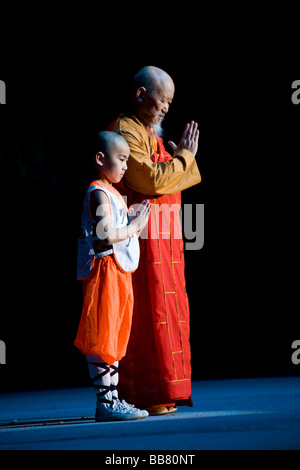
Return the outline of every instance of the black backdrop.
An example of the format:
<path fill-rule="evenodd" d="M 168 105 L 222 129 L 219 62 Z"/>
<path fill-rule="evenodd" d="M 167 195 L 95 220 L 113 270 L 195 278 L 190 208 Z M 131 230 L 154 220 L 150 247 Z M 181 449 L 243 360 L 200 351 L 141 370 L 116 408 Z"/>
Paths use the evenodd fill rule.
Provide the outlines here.
<path fill-rule="evenodd" d="M 83 196 L 88 184 L 87 161 L 92 154 L 92 140 L 95 133 L 105 128 L 124 108 L 131 78 L 140 67 L 152 64 L 163 68 L 173 77 L 176 89 L 174 102 L 165 121 L 165 138 L 178 142 L 186 122 L 195 119 L 200 126 L 200 143 L 197 157 L 203 180 L 201 184 L 183 192 L 183 203 L 205 204 L 205 242 L 200 251 L 186 251 L 186 278 L 191 310 L 191 339 L 193 378 L 198 379 L 299 374 L 300 367 L 291 362 L 291 343 L 300 336 L 296 297 L 297 251 L 296 246 L 297 226 L 296 195 L 300 105 L 296 107 L 291 101 L 291 84 L 296 77 L 285 76 L 261 63 L 221 63 L 198 61 L 197 69 L 187 63 L 184 67 L 173 61 L 149 56 L 143 62 L 136 58 L 111 61 L 99 51 L 98 57 L 78 61 L 62 53 L 56 67 L 49 67 L 48 62 L 20 60 L 21 74 L 14 73 L 8 68 L 0 78 L 6 82 L 7 104 L 1 107 L 1 126 L 0 131 L 2 228 L 1 233 L 1 293 L 0 339 L 6 343 L 7 363 L 0 366 L 0 386 L 2 391 L 50 387 L 77 386 L 89 383 L 84 359 L 73 345 L 81 311 L 81 284 L 76 281 L 76 250 Z"/>

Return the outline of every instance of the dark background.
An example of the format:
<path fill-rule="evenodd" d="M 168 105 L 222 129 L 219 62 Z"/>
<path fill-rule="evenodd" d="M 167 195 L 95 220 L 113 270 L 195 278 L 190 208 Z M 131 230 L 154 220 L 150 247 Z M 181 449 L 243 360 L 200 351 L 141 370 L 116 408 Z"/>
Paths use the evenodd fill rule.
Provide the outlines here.
<path fill-rule="evenodd" d="M 186 278 L 191 310 L 191 339 L 193 379 L 206 379 L 282 375 L 299 375 L 300 367 L 291 363 L 291 343 L 300 336 L 297 291 L 298 262 L 296 189 L 298 168 L 300 107 L 291 103 L 291 84 L 297 77 L 278 73 L 277 68 L 250 56 L 246 59 L 198 55 L 195 67 L 195 52 L 182 62 L 168 59 L 168 54 L 129 55 L 121 52 L 112 62 L 110 55 L 100 50 L 93 56 L 73 53 L 66 47 L 49 63 L 49 54 L 36 52 L 31 59 L 20 51 L 13 67 L 2 68 L 0 79 L 5 81 L 7 90 L 7 106 L 1 106 L 0 141 L 1 187 L 1 290 L 0 339 L 6 342 L 8 364 L 0 366 L 0 391 L 85 385 L 89 383 L 85 359 L 73 346 L 81 311 L 81 283 L 76 280 L 76 252 L 83 198 L 88 184 L 87 162 L 92 156 L 92 142 L 95 132 L 102 130 L 125 108 L 131 77 L 144 65 L 155 65 L 164 69 L 174 78 L 175 98 L 164 124 L 166 143 L 169 138 L 178 144 L 186 122 L 196 119 L 200 128 L 200 141 L 197 159 L 202 176 L 201 184 L 183 192 L 183 203 L 205 204 L 205 245 L 200 251 L 186 251 Z"/>

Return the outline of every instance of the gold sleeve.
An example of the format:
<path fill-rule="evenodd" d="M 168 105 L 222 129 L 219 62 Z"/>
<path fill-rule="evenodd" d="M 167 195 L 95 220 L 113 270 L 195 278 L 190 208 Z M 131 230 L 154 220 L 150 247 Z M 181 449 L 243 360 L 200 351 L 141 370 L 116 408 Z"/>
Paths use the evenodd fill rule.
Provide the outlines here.
<path fill-rule="evenodd" d="M 120 133 L 126 140 L 130 148 L 130 157 L 128 163 L 128 168 L 125 174 L 124 179 L 127 186 L 138 192 L 149 195 L 162 195 L 173 194 L 188 188 L 201 182 L 201 176 L 196 161 L 192 153 L 185 149 L 179 149 L 175 151 L 173 159 L 168 162 L 161 162 L 153 163 L 150 157 L 152 153 L 150 146 L 149 137 L 145 128 L 141 125 L 136 125 L 135 121 L 132 124 L 128 118 L 118 125 L 115 131 Z"/>

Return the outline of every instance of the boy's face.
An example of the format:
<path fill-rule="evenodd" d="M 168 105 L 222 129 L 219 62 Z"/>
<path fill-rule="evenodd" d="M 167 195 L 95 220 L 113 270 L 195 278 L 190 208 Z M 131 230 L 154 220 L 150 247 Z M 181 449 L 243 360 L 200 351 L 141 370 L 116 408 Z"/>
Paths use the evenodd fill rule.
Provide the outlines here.
<path fill-rule="evenodd" d="M 127 162 L 129 158 L 130 149 L 126 141 L 118 140 L 112 144 L 109 150 L 106 154 L 99 152 L 96 157 L 98 165 L 100 166 L 101 176 L 106 178 L 109 182 L 114 183 L 118 183 L 123 177 L 127 168 Z"/>

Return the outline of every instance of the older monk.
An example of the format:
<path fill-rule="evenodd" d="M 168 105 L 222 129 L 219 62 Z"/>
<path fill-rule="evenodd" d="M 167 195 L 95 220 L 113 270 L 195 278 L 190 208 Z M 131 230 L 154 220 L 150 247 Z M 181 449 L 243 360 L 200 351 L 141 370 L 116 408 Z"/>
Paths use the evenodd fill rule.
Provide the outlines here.
<path fill-rule="evenodd" d="M 133 276 L 134 296 L 134 308 L 132 329 L 126 355 L 121 362 L 119 370 L 120 378 L 119 390 L 121 397 L 141 408 L 147 408 L 150 414 L 164 414 L 176 411 L 176 405 L 192 405 L 191 396 L 191 361 L 189 337 L 190 327 L 190 314 L 185 282 L 183 245 L 179 212 L 181 200 L 181 191 L 201 182 L 201 178 L 195 158 L 197 152 L 199 135 L 198 126 L 194 121 L 186 125 L 178 147 L 173 141 L 168 142 L 174 151 L 173 157 L 165 150 L 162 139 L 162 129 L 161 124 L 173 100 L 175 88 L 172 78 L 164 71 L 156 67 L 148 66 L 140 70 L 134 78 L 134 89 L 132 97 L 131 112 L 118 117 L 108 129 L 121 134 L 130 146 L 130 154 L 127 171 L 124 178 L 123 194 L 127 196 L 128 205 L 137 203 L 146 198 L 150 200 L 152 207 L 152 212 L 148 225 L 148 236 L 141 236 L 141 255 L 139 267 Z"/>

